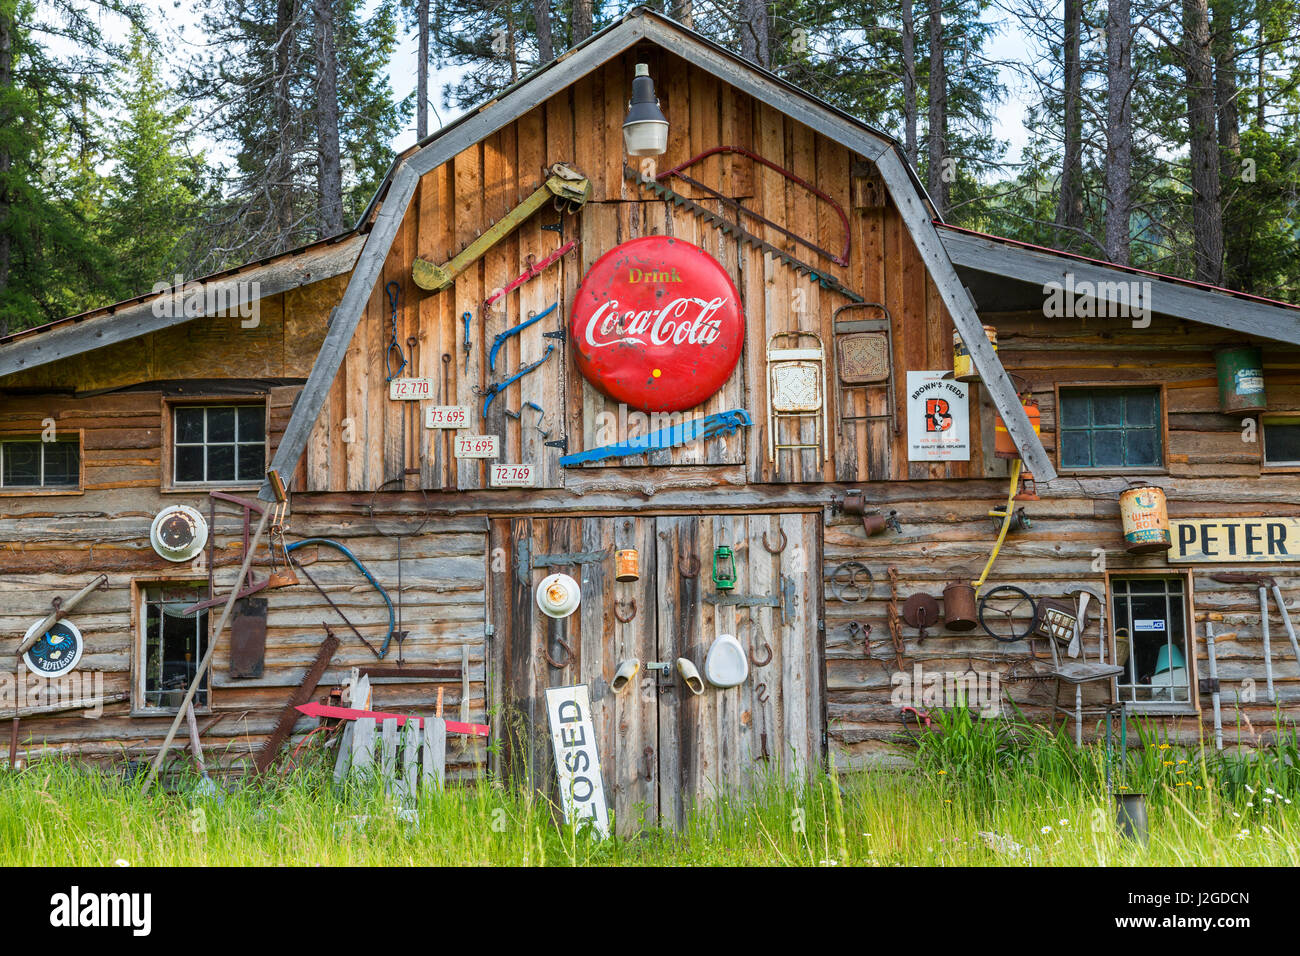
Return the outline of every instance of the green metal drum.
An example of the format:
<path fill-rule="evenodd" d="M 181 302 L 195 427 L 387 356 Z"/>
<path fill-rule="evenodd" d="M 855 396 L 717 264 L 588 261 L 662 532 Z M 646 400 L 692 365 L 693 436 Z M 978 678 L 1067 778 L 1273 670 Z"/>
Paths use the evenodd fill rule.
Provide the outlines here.
<path fill-rule="evenodd" d="M 1259 348 L 1247 346 L 1221 349 L 1215 353 L 1220 406 L 1222 413 L 1258 412 L 1267 408 L 1261 352 Z"/>

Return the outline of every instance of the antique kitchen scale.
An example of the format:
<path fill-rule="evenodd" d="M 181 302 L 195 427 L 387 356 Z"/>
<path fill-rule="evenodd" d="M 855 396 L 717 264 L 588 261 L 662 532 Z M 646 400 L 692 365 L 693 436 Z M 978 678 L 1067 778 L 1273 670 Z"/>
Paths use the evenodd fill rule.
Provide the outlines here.
<path fill-rule="evenodd" d="M 839 392 L 839 409 L 838 431 L 842 438 L 845 425 L 881 420 L 891 421 L 896 435 L 900 427 L 896 409 L 895 391 L 892 385 L 892 322 L 887 307 L 878 303 L 850 303 L 836 309 L 832 317 L 832 330 L 834 338 L 833 356 Z M 872 389 L 884 389 L 887 412 L 870 414 L 866 403 Z M 841 320 L 841 313 L 854 309 L 868 310 L 868 318 Z M 863 395 L 862 414 L 855 414 L 856 398 Z"/>

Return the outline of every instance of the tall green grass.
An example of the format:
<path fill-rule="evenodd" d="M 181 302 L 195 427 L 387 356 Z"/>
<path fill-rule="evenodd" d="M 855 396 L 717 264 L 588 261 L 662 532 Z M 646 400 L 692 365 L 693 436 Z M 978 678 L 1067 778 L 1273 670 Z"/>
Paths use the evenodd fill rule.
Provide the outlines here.
<path fill-rule="evenodd" d="M 486 781 L 423 794 L 406 806 L 375 785 L 333 789 L 324 762 L 306 762 L 283 778 L 233 785 L 220 796 L 203 796 L 194 778 L 180 777 L 167 789 L 142 798 L 138 781 L 62 761 L 39 761 L 20 771 L 0 773 L 0 864 L 11 865 L 676 865 L 1220 865 L 1300 865 L 1293 835 L 1300 820 L 1295 735 L 1285 736 L 1269 751 L 1245 758 L 1182 752 L 1145 726 L 1135 727 L 1126 785 L 1149 792 L 1150 844 L 1146 850 L 1116 835 L 1113 799 L 1105 790 L 1105 754 L 1100 746 L 1075 747 L 1070 739 L 1021 719 L 989 721 L 960 710 L 936 714 L 938 732 L 920 735 L 912 767 L 842 774 L 833 768 L 801 783 L 769 775 L 748 792 L 697 806 L 679 832 L 647 827 L 628 837 L 599 841 L 557 823 L 552 807 L 538 796 Z"/>

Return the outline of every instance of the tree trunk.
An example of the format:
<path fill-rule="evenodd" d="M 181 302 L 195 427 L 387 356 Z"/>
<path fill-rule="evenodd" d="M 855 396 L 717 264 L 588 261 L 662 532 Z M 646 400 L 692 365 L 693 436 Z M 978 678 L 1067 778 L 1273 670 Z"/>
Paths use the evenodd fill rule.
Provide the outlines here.
<path fill-rule="evenodd" d="M 12 165 L 12 156 L 4 140 L 0 137 L 0 296 L 9 284 L 12 256 L 11 215 L 12 197 L 7 184 Z M 12 39 L 14 23 L 0 8 L 0 129 L 10 130 L 12 121 L 7 105 L 11 100 L 13 84 L 12 59 Z M 8 320 L 0 310 L 0 336 L 8 332 Z"/>
<path fill-rule="evenodd" d="M 914 169 L 918 163 L 917 131 L 918 121 L 916 78 L 915 29 L 912 0 L 902 0 L 901 8 L 902 24 L 901 42 L 904 103 L 904 150 L 908 161 Z"/>
<path fill-rule="evenodd" d="M 417 140 L 421 141 L 428 135 L 428 75 L 429 53 L 429 0 L 418 0 L 417 16 L 419 37 L 418 48 L 416 121 L 417 125 Z"/>
<path fill-rule="evenodd" d="M 1133 139 L 1131 105 L 1132 71 L 1131 46 L 1132 38 L 1130 0 L 1108 0 L 1106 35 L 1107 39 L 1107 136 L 1105 242 L 1105 257 L 1112 262 L 1128 266 L 1130 259 L 1130 239 L 1132 156 Z"/>
<path fill-rule="evenodd" d="M 1240 255 L 1241 245 L 1228 239 L 1238 231 L 1230 226 L 1234 213 L 1232 198 L 1242 173 L 1240 127 L 1236 65 L 1236 30 L 1234 25 L 1232 0 L 1215 0 L 1213 7 L 1214 86 L 1216 106 L 1222 217 L 1224 224 L 1224 263 L 1222 281 L 1238 288 L 1246 265 Z"/>
<path fill-rule="evenodd" d="M 1257 48 L 1257 63 L 1256 114 L 1256 128 L 1261 130 L 1265 128 L 1266 82 L 1265 28 L 1261 18 L 1257 25 L 1257 34 L 1256 38 Z"/>
<path fill-rule="evenodd" d="M 763 67 L 770 66 L 770 56 L 767 0 L 741 0 L 739 26 L 741 55 Z"/>
<path fill-rule="evenodd" d="M 693 29 L 694 25 L 693 20 L 693 0 L 675 0 L 673 8 L 673 18 L 686 27 Z M 589 0 L 582 1 L 589 4 Z"/>
<path fill-rule="evenodd" d="M 1082 73 L 1081 58 L 1082 0 L 1064 0 L 1064 144 L 1056 224 L 1064 228 L 1058 240 L 1068 247 L 1077 240 L 1077 230 L 1083 226 L 1082 167 L 1082 111 L 1081 107 Z"/>
<path fill-rule="evenodd" d="M 554 47 L 553 43 L 549 0 L 534 0 L 533 8 L 538 48 L 538 64 L 545 64 L 554 59 Z"/>
<path fill-rule="evenodd" d="M 1195 279 L 1213 284 L 1222 283 L 1223 234 L 1216 127 L 1216 111 L 1212 70 L 1213 62 L 1209 30 L 1207 0 L 1183 0 L 1184 38 L 1191 174 Z"/>
<path fill-rule="evenodd" d="M 593 27 L 592 16 L 592 0 L 574 0 L 572 8 L 571 33 L 573 45 L 577 45 L 591 36 Z"/>
<path fill-rule="evenodd" d="M 293 67 L 297 8 L 295 0 L 278 0 L 276 22 L 276 47 L 274 57 L 274 113 L 277 125 L 277 140 L 276 155 L 269 171 L 273 215 L 276 231 L 276 253 L 293 246 L 293 150 L 291 88 L 291 71 Z"/>
<path fill-rule="evenodd" d="M 930 0 L 928 31 L 929 60 L 928 116 L 928 191 L 940 218 L 945 218 L 949 210 L 949 194 L 950 164 L 946 155 L 947 111 L 947 84 L 942 31 L 942 0 Z"/>
<path fill-rule="evenodd" d="M 337 235 L 343 231 L 342 186 L 339 132 L 339 109 L 337 83 L 337 62 L 333 18 L 333 0 L 313 0 L 317 78 L 316 105 L 318 190 L 321 237 Z"/>

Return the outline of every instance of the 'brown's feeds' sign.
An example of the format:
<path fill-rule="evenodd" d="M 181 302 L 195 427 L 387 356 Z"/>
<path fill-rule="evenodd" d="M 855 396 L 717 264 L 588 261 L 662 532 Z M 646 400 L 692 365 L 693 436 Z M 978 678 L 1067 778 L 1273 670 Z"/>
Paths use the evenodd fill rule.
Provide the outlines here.
<path fill-rule="evenodd" d="M 1300 562 L 1300 518 L 1286 517 L 1282 518 L 1196 518 L 1171 520 L 1172 547 L 1168 554 L 1169 563 Z"/>

